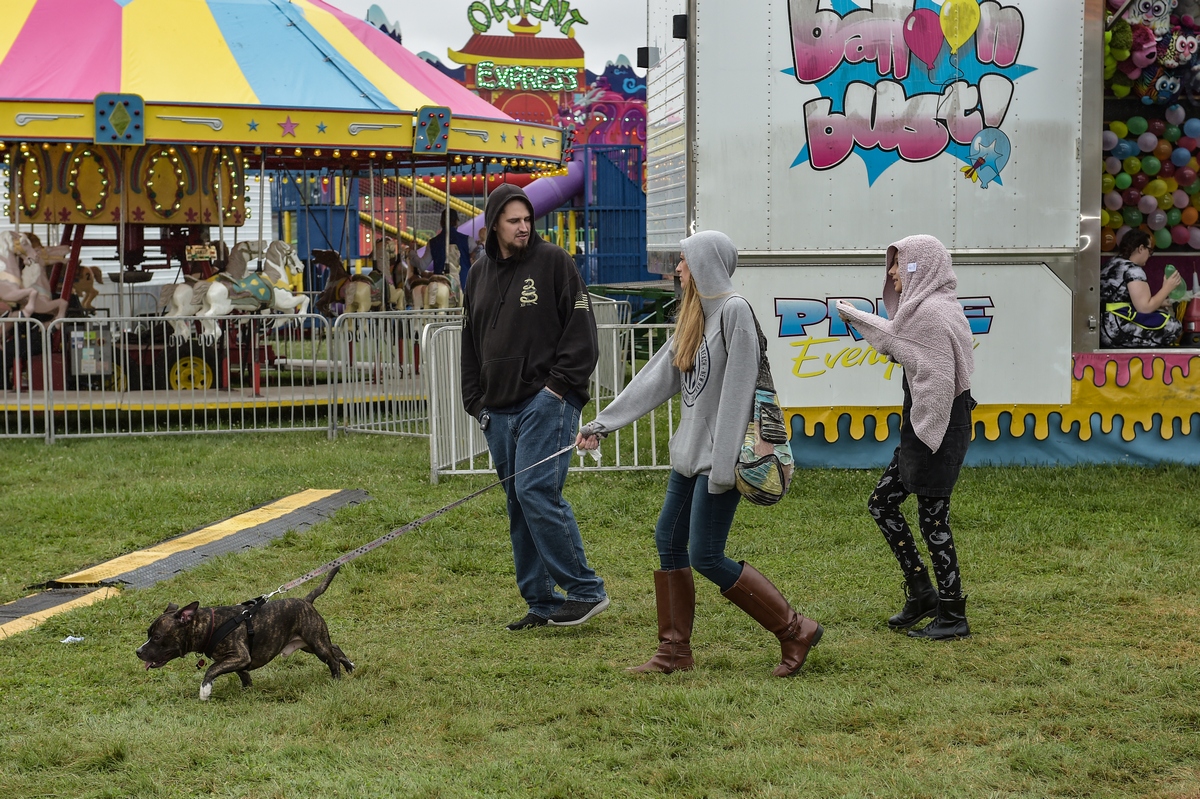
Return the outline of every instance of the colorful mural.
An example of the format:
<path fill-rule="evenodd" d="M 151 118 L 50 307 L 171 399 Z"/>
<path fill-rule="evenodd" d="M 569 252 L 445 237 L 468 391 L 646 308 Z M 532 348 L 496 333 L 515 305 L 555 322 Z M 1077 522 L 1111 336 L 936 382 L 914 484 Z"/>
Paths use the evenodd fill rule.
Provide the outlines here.
<path fill-rule="evenodd" d="M 975 440 L 969 458 L 976 463 L 1000 462 L 1053 463 L 1123 462 L 1150 463 L 1166 460 L 1200 464 L 1200 356 L 1192 352 L 1110 352 L 1074 353 L 1070 403 L 1049 405 L 980 405 L 974 410 Z M 874 466 L 899 441 L 900 407 L 831 407 L 797 409 L 787 415 L 795 440 L 805 443 L 792 448 L 813 465 L 831 465 L 830 456 L 843 460 L 840 465 Z"/>
<path fill-rule="evenodd" d="M 448 48 L 447 57 L 460 67 L 447 66 L 435 55 L 424 51 L 418 56 L 517 120 L 557 125 L 572 132 L 575 144 L 645 145 L 646 137 L 646 81 L 623 55 L 608 63 L 601 74 L 585 68 L 584 50 L 575 37 L 576 25 L 587 25 L 581 13 L 567 2 L 558 3 L 512 0 L 508 3 L 471 3 L 467 18 L 473 33 L 460 49 Z M 510 35 L 491 33 L 502 22 Z"/>
<path fill-rule="evenodd" d="M 834 169 L 855 154 L 865 162 L 871 184 L 897 161 L 926 162 L 947 152 L 964 162 L 963 175 L 982 190 L 997 182 L 1013 152 L 1013 144 L 1003 129 L 1018 79 L 1034 69 L 1017 63 L 1026 26 L 1020 9 L 991 0 L 947 0 L 939 5 L 927 0 L 877 0 L 865 9 L 847 0 L 794 0 L 789 6 L 794 66 L 784 71 L 802 84 L 817 86 L 821 96 L 804 104 L 807 142 L 791 166 L 806 164 L 818 171 Z"/>

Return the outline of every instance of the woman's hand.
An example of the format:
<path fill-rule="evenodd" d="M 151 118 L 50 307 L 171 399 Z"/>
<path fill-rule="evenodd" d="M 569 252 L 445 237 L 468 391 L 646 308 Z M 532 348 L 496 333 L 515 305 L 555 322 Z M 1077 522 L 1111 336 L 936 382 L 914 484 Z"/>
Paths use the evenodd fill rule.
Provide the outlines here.
<path fill-rule="evenodd" d="M 1165 278 L 1161 292 L 1168 294 L 1183 283 L 1182 275 L 1178 271 L 1174 271 L 1170 276 Z M 1168 295 L 1161 306 L 1169 310 L 1175 304 Z"/>
<path fill-rule="evenodd" d="M 597 449 L 600 445 L 600 436 L 595 434 L 586 436 L 581 433 L 577 434 L 576 449 L 581 450 L 588 451 Z"/>
<path fill-rule="evenodd" d="M 845 322 L 851 321 L 851 317 L 847 314 L 847 310 L 853 310 L 853 306 L 844 300 L 837 300 L 836 309 L 841 319 Z"/>

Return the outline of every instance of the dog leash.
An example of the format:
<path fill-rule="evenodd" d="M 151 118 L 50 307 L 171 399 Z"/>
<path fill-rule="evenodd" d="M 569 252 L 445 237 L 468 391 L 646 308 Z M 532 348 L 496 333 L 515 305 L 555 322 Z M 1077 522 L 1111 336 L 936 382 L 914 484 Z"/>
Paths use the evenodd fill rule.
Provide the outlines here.
<path fill-rule="evenodd" d="M 559 457 L 574 448 L 576 444 L 572 443 L 541 460 L 517 472 L 488 485 L 416 520 L 402 526 L 327 563 L 290 582 L 282 585 L 274 591 L 259 598 L 264 602 L 277 594 L 289 591 L 305 583 L 361 556 L 462 505 L 474 498 L 517 476 Z"/>

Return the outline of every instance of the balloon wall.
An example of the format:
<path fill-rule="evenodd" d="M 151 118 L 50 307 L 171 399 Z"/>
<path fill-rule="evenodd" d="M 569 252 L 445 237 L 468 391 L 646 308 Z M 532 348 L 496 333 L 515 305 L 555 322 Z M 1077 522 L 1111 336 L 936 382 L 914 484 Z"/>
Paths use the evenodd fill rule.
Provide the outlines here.
<path fill-rule="evenodd" d="M 1143 228 L 1152 235 L 1159 250 L 1171 247 L 1200 249 L 1200 111 L 1193 117 L 1181 104 L 1167 107 L 1162 118 L 1139 115 L 1110 121 L 1103 134 L 1104 172 L 1102 179 L 1103 202 L 1101 218 L 1103 229 L 1102 250 L 1112 251 L 1128 229 Z"/>
<path fill-rule="evenodd" d="M 1106 33 L 1106 127 L 1102 134 L 1103 158 L 1102 250 L 1113 251 L 1128 229 L 1140 228 L 1151 234 L 1157 249 L 1200 250 L 1200 52 L 1200 18 L 1200 2 L 1131 3 L 1120 19 L 1112 22 L 1112 14 L 1126 4 L 1120 0 L 1108 0 L 1110 29 Z"/>

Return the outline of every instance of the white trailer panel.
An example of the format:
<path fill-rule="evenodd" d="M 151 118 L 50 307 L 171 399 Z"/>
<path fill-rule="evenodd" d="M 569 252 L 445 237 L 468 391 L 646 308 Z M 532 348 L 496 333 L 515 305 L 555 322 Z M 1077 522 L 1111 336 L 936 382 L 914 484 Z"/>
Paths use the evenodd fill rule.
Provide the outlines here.
<path fill-rule="evenodd" d="M 1081 150 L 1083 109 L 1085 3 L 1060 0 L 982 0 L 973 34 L 952 54 L 945 32 L 928 27 L 939 6 L 926 0 L 694 0 L 695 54 L 694 216 L 698 229 L 725 230 L 743 252 L 879 251 L 896 239 L 919 232 L 935 235 L 954 251 L 1079 251 L 1080 245 Z"/>

